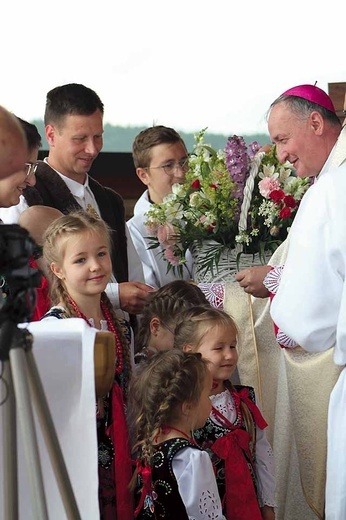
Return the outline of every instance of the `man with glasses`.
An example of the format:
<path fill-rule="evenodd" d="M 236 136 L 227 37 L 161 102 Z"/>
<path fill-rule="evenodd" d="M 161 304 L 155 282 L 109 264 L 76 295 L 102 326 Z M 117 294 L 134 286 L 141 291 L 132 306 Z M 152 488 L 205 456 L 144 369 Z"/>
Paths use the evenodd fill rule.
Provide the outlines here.
<path fill-rule="evenodd" d="M 25 139 L 25 135 L 17 118 L 2 106 L 0 106 L 0 133 L 1 137 L 0 144 L 0 179 L 5 179 L 13 174 L 23 168 L 24 163 L 27 159 L 27 144 Z"/>
<path fill-rule="evenodd" d="M 163 200 L 172 190 L 172 185 L 176 183 L 183 183 L 188 169 L 188 153 L 184 142 L 178 133 L 172 128 L 159 125 L 142 130 L 136 137 L 133 144 L 133 159 L 137 175 L 142 182 L 147 188 L 134 207 L 134 215 L 127 223 L 133 241 L 142 263 L 146 283 L 156 288 L 160 287 L 177 278 L 172 269 L 167 273 L 167 263 L 162 256 L 162 251 L 158 248 L 149 250 L 150 242 L 148 238 L 149 232 L 144 225 L 145 219 L 145 214 L 150 208 L 151 203 L 161 204 Z M 191 279 L 191 257 L 189 261 L 188 268 L 184 269 L 184 279 Z"/>
<path fill-rule="evenodd" d="M 35 177 L 35 173 L 37 166 L 38 151 L 41 145 L 41 137 L 35 125 L 27 122 L 19 118 L 16 118 L 26 137 L 27 144 L 27 148 L 23 145 L 22 147 L 25 151 L 25 155 L 27 162 L 23 162 L 21 167 L 18 167 L 17 171 L 13 172 L 10 176 L 0 180 L 0 207 L 5 208 L 9 208 L 18 204 L 20 200 L 20 196 L 27 186 L 34 186 L 36 181 Z M 18 145 L 14 151 L 13 149 L 13 156 L 21 157 L 21 149 Z"/>

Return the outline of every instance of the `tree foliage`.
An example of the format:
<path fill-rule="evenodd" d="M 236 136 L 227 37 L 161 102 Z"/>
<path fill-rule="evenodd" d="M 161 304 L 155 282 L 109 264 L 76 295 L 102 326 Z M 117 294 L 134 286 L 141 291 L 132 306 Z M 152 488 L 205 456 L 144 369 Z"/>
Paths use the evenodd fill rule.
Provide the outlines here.
<path fill-rule="evenodd" d="M 102 152 L 132 152 L 132 144 L 136 136 L 144 127 L 129 126 L 125 127 L 119 126 L 114 126 L 108 123 L 106 123 L 104 127 L 104 142 Z M 214 134 L 206 132 L 206 141 L 215 149 L 224 149 L 228 135 L 218 134 Z M 251 135 L 244 135 L 243 137 L 247 144 L 253 141 L 257 141 L 262 145 L 268 144 L 270 141 L 268 134 L 255 134 Z M 195 142 L 194 135 L 200 131 L 198 130 L 194 133 L 187 133 L 177 130 L 183 139 L 189 152 L 191 152 Z M 33 122 L 37 127 L 42 139 L 42 149 L 47 151 L 48 145 L 45 137 L 44 124 L 43 120 L 34 120 Z M 237 133 L 235 128 L 229 132 L 229 136 Z"/>

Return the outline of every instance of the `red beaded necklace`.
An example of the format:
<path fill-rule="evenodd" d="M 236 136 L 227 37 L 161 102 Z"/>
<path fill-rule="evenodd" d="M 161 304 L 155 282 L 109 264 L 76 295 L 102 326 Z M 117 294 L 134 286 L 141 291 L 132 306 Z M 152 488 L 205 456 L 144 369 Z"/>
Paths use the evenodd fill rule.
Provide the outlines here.
<path fill-rule="evenodd" d="M 116 366 L 115 373 L 118 374 L 122 373 L 124 364 L 123 348 L 111 316 L 109 310 L 103 301 L 101 300 L 100 304 L 102 312 L 107 323 L 108 330 L 112 332 L 115 336 L 116 356 Z M 67 294 L 67 298 L 75 312 L 77 316 L 83 319 L 90 327 L 92 326 L 89 321 L 87 317 L 80 311 L 75 301 Z"/>

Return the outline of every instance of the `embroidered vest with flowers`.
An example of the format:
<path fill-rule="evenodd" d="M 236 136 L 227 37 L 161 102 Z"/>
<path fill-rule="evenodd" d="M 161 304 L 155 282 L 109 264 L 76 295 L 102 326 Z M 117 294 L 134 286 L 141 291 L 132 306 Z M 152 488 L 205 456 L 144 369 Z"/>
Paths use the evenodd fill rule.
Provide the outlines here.
<path fill-rule="evenodd" d="M 154 461 L 152 471 L 152 491 L 144 497 L 143 507 L 136 518 L 141 520 L 158 519 L 164 518 L 166 520 L 188 520 L 186 509 L 180 495 L 177 482 L 172 467 L 173 458 L 179 451 L 187 447 L 199 450 L 200 448 L 193 443 L 186 439 L 180 438 L 174 438 L 166 441 L 155 446 L 155 450 Z M 142 482 L 141 477 L 139 477 L 139 486 L 137 494 L 137 502 L 141 494 Z"/>

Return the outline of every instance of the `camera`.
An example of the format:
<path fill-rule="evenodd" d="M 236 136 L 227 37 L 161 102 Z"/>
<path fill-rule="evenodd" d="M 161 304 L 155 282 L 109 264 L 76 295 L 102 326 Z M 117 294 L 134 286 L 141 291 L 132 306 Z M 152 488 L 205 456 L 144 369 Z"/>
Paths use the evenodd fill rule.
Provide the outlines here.
<path fill-rule="evenodd" d="M 34 311 L 36 300 L 36 293 L 35 288 L 40 286 L 41 280 L 41 276 L 40 272 L 29 265 L 32 256 L 37 246 L 30 236 L 27 230 L 16 224 L 8 225 L 4 224 L 0 224 L 0 276 L 2 280 L 3 299 L 0 302 L 0 324 L 7 320 L 15 323 L 19 323 L 29 321 Z"/>

